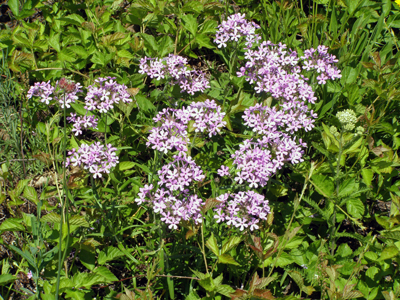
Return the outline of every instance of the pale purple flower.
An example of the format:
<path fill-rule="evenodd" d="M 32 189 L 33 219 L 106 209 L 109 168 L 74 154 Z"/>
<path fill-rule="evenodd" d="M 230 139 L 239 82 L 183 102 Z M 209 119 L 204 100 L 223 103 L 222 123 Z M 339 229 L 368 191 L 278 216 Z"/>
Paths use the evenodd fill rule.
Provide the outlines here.
<path fill-rule="evenodd" d="M 225 193 L 216 198 L 220 203 L 213 209 L 217 214 L 213 217 L 217 219 L 217 223 L 225 222 L 229 225 L 236 227 L 241 231 L 248 228 L 252 231 L 259 228 L 258 224 L 260 220 L 266 220 L 268 215 L 270 212 L 270 208 L 268 204 L 268 200 L 265 200 L 265 197 L 253 191 L 248 191 L 244 192 L 242 191 L 234 194 Z"/>

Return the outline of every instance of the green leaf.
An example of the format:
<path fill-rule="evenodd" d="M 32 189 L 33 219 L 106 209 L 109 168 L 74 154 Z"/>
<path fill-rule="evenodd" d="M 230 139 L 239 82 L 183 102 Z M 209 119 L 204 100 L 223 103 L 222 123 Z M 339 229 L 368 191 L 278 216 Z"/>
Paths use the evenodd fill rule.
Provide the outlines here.
<path fill-rule="evenodd" d="M 88 222 L 86 220 L 84 216 L 78 215 L 73 215 L 69 220 L 69 224 L 81 227 L 88 227 L 90 226 Z"/>
<path fill-rule="evenodd" d="M 195 37 L 197 32 L 198 26 L 196 18 L 192 15 L 184 15 L 182 16 L 183 24 L 184 28 L 186 29 Z"/>
<path fill-rule="evenodd" d="M 218 257 L 218 261 L 219 263 L 228 264 L 237 265 L 239 266 L 240 264 L 234 260 L 234 258 L 228 254 L 223 254 Z"/>
<path fill-rule="evenodd" d="M 106 262 L 114 260 L 125 255 L 124 254 L 120 249 L 110 246 L 105 249 L 106 250 L 101 251 L 98 257 L 98 264 L 100 265 L 104 265 Z"/>
<path fill-rule="evenodd" d="M 229 251 L 233 248 L 237 246 L 241 241 L 241 238 L 239 237 L 233 236 L 229 238 L 229 240 L 224 243 L 222 247 L 221 254 L 223 254 Z"/>
<path fill-rule="evenodd" d="M 26 186 L 24 190 L 23 196 L 34 203 L 37 204 L 39 200 L 38 201 L 38 196 L 36 191 L 34 187 L 28 186 Z"/>
<path fill-rule="evenodd" d="M 25 227 L 21 224 L 21 219 L 9 218 L 7 220 L 6 218 L 0 226 L 0 232 L 2 233 L 6 231 L 24 231 L 25 229 Z"/>
<path fill-rule="evenodd" d="M 345 197 L 357 192 L 359 188 L 359 183 L 357 183 L 355 178 L 350 178 L 341 183 L 339 188 L 339 192 L 338 196 L 342 198 L 343 197 Z"/>
<path fill-rule="evenodd" d="M 173 52 L 174 48 L 174 43 L 170 36 L 165 35 L 158 43 L 159 44 L 158 48 L 158 52 L 160 57 L 163 57 L 172 52 Z"/>
<path fill-rule="evenodd" d="M 153 52 L 157 52 L 158 48 L 157 43 L 153 35 L 149 35 L 144 33 L 143 32 L 140 36 L 143 38 L 145 47 L 148 49 L 152 50 Z"/>
<path fill-rule="evenodd" d="M 399 249 L 395 246 L 387 246 L 389 247 L 385 247 L 382 252 L 381 255 L 378 260 L 381 261 L 393 258 L 399 254 Z"/>
<path fill-rule="evenodd" d="M 0 286 L 3 286 L 16 280 L 17 278 L 14 276 L 10 274 L 4 274 L 0 275 Z"/>
<path fill-rule="evenodd" d="M 18 17 L 19 15 L 19 0 L 8 0 L 7 3 L 8 6 L 12 12 L 15 17 Z"/>
<path fill-rule="evenodd" d="M 311 182 L 314 186 L 319 194 L 323 195 L 325 197 L 329 198 L 332 194 L 334 190 L 334 182 L 328 175 L 316 174 L 312 176 L 311 181 Z"/>
<path fill-rule="evenodd" d="M 118 278 L 108 269 L 106 267 L 100 266 L 101 267 L 97 267 L 94 271 L 94 273 L 100 275 L 105 278 L 105 282 L 111 283 L 110 282 L 118 281 Z"/>
<path fill-rule="evenodd" d="M 200 33 L 209 33 L 214 34 L 216 32 L 218 24 L 218 22 L 214 20 L 208 20 L 204 22 L 201 28 Z"/>
<path fill-rule="evenodd" d="M 215 47 L 210 41 L 210 37 L 205 34 L 198 34 L 195 39 L 195 40 L 198 44 L 200 47 L 200 48 L 204 47 L 210 49 L 216 48 Z"/>
<path fill-rule="evenodd" d="M 207 240 L 206 245 L 218 258 L 219 255 L 219 249 L 217 243 L 217 241 L 213 234 L 214 233 L 212 233 L 210 238 Z"/>
<path fill-rule="evenodd" d="M 62 61 L 70 62 L 74 62 L 77 58 L 75 53 L 71 50 L 67 48 L 63 48 L 58 54 L 58 59 Z"/>
<path fill-rule="evenodd" d="M 233 288 L 228 285 L 220 285 L 215 288 L 215 292 L 217 292 L 227 297 L 231 297 L 229 296 L 235 292 L 235 290 Z"/>
<path fill-rule="evenodd" d="M 43 222 L 58 223 L 60 223 L 61 219 L 61 216 L 54 212 L 52 212 L 48 214 L 40 218 L 42 219 L 39 219 Z"/>
<path fill-rule="evenodd" d="M 364 206 L 360 199 L 354 198 L 346 201 L 346 208 L 348 213 L 353 217 L 358 219 L 362 218 L 362 217 L 364 213 Z"/>
<path fill-rule="evenodd" d="M 373 186 L 372 185 L 372 182 L 374 174 L 374 171 L 371 169 L 362 169 L 361 172 L 362 178 L 365 184 L 369 187 Z"/>
<path fill-rule="evenodd" d="M 126 161 L 122 161 L 124 162 L 120 162 L 118 166 L 119 166 L 119 170 L 122 171 L 127 170 L 133 168 L 136 164 L 134 162 Z"/>
<path fill-rule="evenodd" d="M 15 246 L 13 245 L 9 245 L 9 247 L 20 255 L 25 259 L 27 260 L 27 261 L 31 266 L 31 267 L 36 269 L 37 266 L 34 259 L 31 254 L 25 251 L 23 251 Z"/>
<path fill-rule="evenodd" d="M 210 275 L 204 279 L 202 279 L 198 281 L 201 286 L 207 291 L 210 292 L 214 291 L 215 287 L 214 282 Z"/>
<path fill-rule="evenodd" d="M 136 98 L 139 109 L 143 110 L 143 112 L 147 114 L 152 112 L 155 111 L 156 108 L 153 104 L 149 99 L 142 95 L 136 95 Z"/>

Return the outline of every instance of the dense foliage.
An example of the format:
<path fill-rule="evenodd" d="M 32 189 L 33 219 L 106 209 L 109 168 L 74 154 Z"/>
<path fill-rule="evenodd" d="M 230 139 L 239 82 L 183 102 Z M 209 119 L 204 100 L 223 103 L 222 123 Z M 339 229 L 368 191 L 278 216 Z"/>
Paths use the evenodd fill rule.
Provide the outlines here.
<path fill-rule="evenodd" d="M 399 166 L 400 128 L 399 55 L 400 1 L 378 0 L 183 1 L 163 0 L 20 1 L 10 0 L 2 6 L 0 45 L 2 51 L 0 84 L 0 299 L 344 299 L 398 299 L 400 295 L 400 189 Z"/>

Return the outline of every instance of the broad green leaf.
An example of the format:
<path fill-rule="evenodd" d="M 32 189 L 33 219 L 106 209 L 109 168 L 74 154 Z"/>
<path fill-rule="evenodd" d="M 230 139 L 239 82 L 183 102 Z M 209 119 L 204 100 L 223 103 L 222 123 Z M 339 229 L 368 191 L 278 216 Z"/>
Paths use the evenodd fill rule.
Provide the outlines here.
<path fill-rule="evenodd" d="M 210 41 L 210 37 L 205 34 L 198 34 L 195 39 L 195 40 L 198 44 L 200 47 L 200 48 L 204 47 L 210 49 L 214 49 L 215 47 Z"/>
<path fill-rule="evenodd" d="M 69 224 L 81 227 L 89 227 L 89 223 L 86 220 L 84 216 L 80 215 L 73 215 L 69 220 Z"/>
<path fill-rule="evenodd" d="M 39 200 L 38 201 L 38 196 L 36 191 L 34 187 L 28 186 L 26 186 L 24 190 L 23 196 L 28 199 L 28 200 L 34 202 L 32 203 L 37 204 Z"/>
<path fill-rule="evenodd" d="M 198 281 L 201 286 L 207 291 L 211 292 L 214 291 L 215 287 L 214 282 L 210 275 L 204 279 L 202 279 Z"/>
<path fill-rule="evenodd" d="M 119 170 L 122 171 L 127 170 L 133 168 L 136 164 L 134 162 L 126 161 L 122 161 L 124 162 L 120 162 L 118 166 L 119 166 Z"/>
<path fill-rule="evenodd" d="M 311 181 L 318 193 L 319 193 L 325 197 L 329 198 L 332 194 L 334 190 L 334 182 L 328 175 L 316 174 L 312 176 Z"/>
<path fill-rule="evenodd" d="M 198 28 L 198 26 L 196 18 L 192 15 L 184 15 L 182 16 L 183 24 L 184 28 L 187 29 L 195 38 Z"/>
<path fill-rule="evenodd" d="M 215 291 L 227 297 L 231 297 L 229 296 L 235 292 L 235 290 L 233 288 L 228 285 L 220 285 L 215 288 Z"/>
<path fill-rule="evenodd" d="M 362 178 L 365 184 L 369 187 L 373 186 L 372 185 L 372 182 L 374 174 L 374 171 L 371 169 L 362 169 L 361 172 Z"/>
<path fill-rule="evenodd" d="M 42 217 L 41 220 L 42 222 L 59 223 L 60 223 L 61 220 L 61 216 L 54 212 L 52 212 Z"/>
<path fill-rule="evenodd" d="M 221 254 L 223 254 L 229 251 L 233 248 L 237 246 L 241 241 L 241 237 L 231 236 L 228 241 L 225 242 L 222 247 Z"/>
<path fill-rule="evenodd" d="M 364 213 L 364 206 L 360 199 L 354 198 L 353 198 L 346 201 L 346 208 L 348 213 L 353 217 L 358 219 L 362 218 L 362 217 Z"/>
<path fill-rule="evenodd" d="M 170 53 L 174 51 L 174 42 L 171 37 L 170 37 L 166 35 L 157 43 L 159 44 L 158 48 L 158 52 L 160 57 L 163 57 Z"/>
<path fill-rule="evenodd" d="M 80 262 L 87 268 L 92 271 L 94 270 L 95 266 L 96 257 L 95 256 L 95 252 L 93 251 L 89 251 L 89 250 L 85 248 L 86 249 L 81 249 L 79 255 Z"/>
<path fill-rule="evenodd" d="M 71 50 L 67 48 L 63 48 L 60 53 L 59 51 L 58 54 L 58 59 L 61 61 L 73 62 L 76 61 L 77 58 L 75 53 Z"/>
<path fill-rule="evenodd" d="M 24 231 L 25 229 L 25 228 L 21 223 L 21 219 L 10 218 L 6 218 L 0 226 L 0 232 L 2 233 L 6 231 Z"/>
<path fill-rule="evenodd" d="M 153 104 L 149 99 L 142 95 L 138 94 L 137 96 L 136 94 L 136 98 L 139 109 L 140 109 L 145 113 L 147 114 L 151 112 L 155 111 L 156 107 Z"/>
<path fill-rule="evenodd" d="M 216 238 L 214 237 L 213 233 L 212 233 L 210 238 L 207 240 L 206 245 L 218 258 L 219 255 L 219 249 Z"/>
<path fill-rule="evenodd" d="M 8 0 L 7 3 L 8 6 L 12 12 L 15 17 L 18 17 L 19 15 L 19 0 Z"/>
<path fill-rule="evenodd" d="M 157 43 L 154 37 L 154 36 L 143 33 L 140 36 L 143 38 L 145 47 L 148 49 L 152 50 L 153 52 L 157 52 L 158 48 Z"/>
<path fill-rule="evenodd" d="M 357 192 L 359 188 L 359 183 L 355 181 L 357 180 L 354 178 L 350 178 L 341 183 L 339 187 L 339 192 L 338 196 L 342 198 L 343 197 L 345 197 Z"/>
<path fill-rule="evenodd" d="M 379 256 L 379 261 L 381 261 L 393 258 L 399 254 L 399 249 L 395 246 L 387 246 L 389 247 L 385 247 L 382 252 L 380 258 Z"/>
<path fill-rule="evenodd" d="M 223 254 L 218 257 L 218 262 L 221 263 L 225 264 L 240 265 L 239 263 L 235 261 L 233 257 L 227 254 Z"/>
<path fill-rule="evenodd" d="M 98 264 L 100 265 L 104 265 L 106 262 L 114 260 L 125 255 L 124 254 L 120 249 L 110 246 L 105 249 L 106 250 L 101 251 L 98 257 Z"/>
<path fill-rule="evenodd" d="M 3 274 L 1 275 L 0 276 L 0 286 L 3 286 L 12 282 L 16 280 L 17 278 L 14 276 L 10 274 Z"/>
<path fill-rule="evenodd" d="M 200 33 L 209 33 L 214 34 L 216 32 L 218 24 L 219 23 L 214 20 L 206 20 L 203 24 L 201 28 Z"/>
<path fill-rule="evenodd" d="M 97 267 L 94 271 L 94 273 L 100 275 L 105 278 L 105 282 L 111 282 L 118 281 L 118 278 L 108 269 L 106 267 L 100 266 L 101 267 Z"/>

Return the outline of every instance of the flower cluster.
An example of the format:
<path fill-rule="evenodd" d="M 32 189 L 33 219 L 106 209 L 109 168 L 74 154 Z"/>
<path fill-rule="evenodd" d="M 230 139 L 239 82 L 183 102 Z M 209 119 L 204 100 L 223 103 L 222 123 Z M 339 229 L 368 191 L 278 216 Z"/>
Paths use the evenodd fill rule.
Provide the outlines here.
<path fill-rule="evenodd" d="M 221 107 L 217 105 L 216 101 L 207 99 L 206 101 L 202 102 L 195 102 L 190 104 L 187 109 L 183 108 L 177 112 L 178 119 L 179 117 L 183 123 L 187 124 L 190 120 L 194 121 L 193 127 L 195 128 L 195 132 L 207 132 L 210 137 L 219 133 L 220 133 L 221 129 L 226 126 L 226 122 L 222 120 L 225 116 L 225 113 L 221 111 Z"/>
<path fill-rule="evenodd" d="M 179 151 L 187 151 L 188 138 L 187 137 L 187 125 L 182 122 L 175 114 L 176 110 L 174 109 L 164 109 L 163 111 L 159 112 L 155 118 L 152 119 L 156 122 L 160 122 L 158 127 L 153 127 L 150 131 L 151 133 L 148 138 L 147 146 L 151 146 L 152 148 L 161 152 L 166 153 L 174 148 Z"/>
<path fill-rule="evenodd" d="M 333 80 L 341 78 L 340 70 L 332 64 L 339 62 L 338 61 L 335 56 L 328 54 L 328 48 L 322 45 L 318 45 L 317 49 L 312 48 L 304 51 L 304 56 L 300 58 L 304 60 L 304 64 L 303 69 L 310 70 L 315 69 L 319 75 L 320 74 L 317 78 L 319 84 L 325 84 L 327 80 Z"/>
<path fill-rule="evenodd" d="M 249 22 L 245 19 L 245 15 L 240 13 L 229 16 L 227 20 L 222 22 L 218 27 L 218 29 L 214 43 L 218 44 L 218 48 L 227 47 L 227 42 L 239 42 L 245 36 L 245 45 L 249 48 L 251 48 L 253 44 L 260 40 L 262 38 L 257 34 L 255 32 L 256 29 L 260 28 L 260 26 L 253 22 Z"/>
<path fill-rule="evenodd" d="M 292 109 L 287 110 L 283 109 L 279 110 L 276 107 L 272 108 L 259 104 L 256 105 L 245 110 L 243 117 L 247 126 L 251 127 L 254 132 L 264 135 L 269 135 L 277 132 L 283 129 L 291 134 L 302 128 L 309 132 L 314 126 L 314 119 L 318 116 L 312 111 L 305 110 L 303 106 L 296 110 Z"/>
<path fill-rule="evenodd" d="M 184 91 L 192 95 L 199 91 L 204 92 L 204 90 L 210 87 L 209 83 L 204 72 L 195 70 L 189 70 L 186 66 L 188 62 L 186 58 L 179 56 L 170 54 L 169 56 L 161 59 L 145 57 L 140 60 L 140 68 L 139 73 L 146 74 L 151 78 L 159 79 L 171 78 L 174 84 L 179 84 L 182 92 Z"/>
<path fill-rule="evenodd" d="M 161 214 L 161 220 L 169 225 L 169 229 L 177 229 L 179 222 L 183 220 L 188 221 L 192 219 L 197 224 L 202 222 L 201 208 L 204 203 L 202 199 L 195 194 L 190 193 L 188 187 L 196 181 L 202 181 L 205 177 L 201 170 L 195 163 L 192 158 L 182 152 L 174 156 L 174 160 L 157 172 L 160 178 L 158 189 L 151 184 L 141 188 L 138 197 L 135 201 L 140 205 L 144 203 L 153 208 L 154 212 Z"/>
<path fill-rule="evenodd" d="M 174 156 L 173 155 L 174 161 L 168 164 L 163 166 L 161 170 L 158 171 L 160 185 L 164 186 L 170 190 L 175 191 L 179 190 L 183 192 L 193 181 L 202 181 L 205 177 L 203 174 L 201 169 L 196 164 L 193 159 L 182 152 L 180 152 Z"/>
<path fill-rule="evenodd" d="M 33 87 L 32 85 L 27 93 L 27 98 L 29 99 L 33 97 L 40 97 L 40 102 L 44 103 L 48 106 L 53 99 L 54 98 L 60 104 L 61 108 L 64 108 L 64 103 L 66 108 L 70 108 L 70 103 L 74 103 L 78 98 L 77 93 L 82 92 L 82 87 L 80 83 L 76 83 L 67 79 L 63 78 L 60 81 L 56 82 L 56 87 L 51 86 L 50 81 L 46 82 L 36 82 Z"/>
<path fill-rule="evenodd" d="M 302 156 L 304 152 L 301 148 L 307 146 L 300 138 L 299 144 L 287 134 L 278 132 L 278 133 L 265 136 L 258 140 L 245 140 L 238 150 L 231 156 L 233 159 L 233 168 L 235 171 L 235 176 L 234 180 L 239 184 L 248 183 L 250 188 L 264 187 L 268 181 L 278 170 L 282 168 L 286 161 L 295 164 L 303 161 Z M 228 171 L 227 170 L 220 169 L 219 174 L 227 175 Z"/>
<path fill-rule="evenodd" d="M 244 192 L 242 191 L 234 194 L 225 193 L 216 198 L 220 202 L 213 211 L 217 212 L 214 216 L 218 223 L 226 221 L 227 225 L 231 225 L 238 228 L 242 231 L 246 228 L 248 228 L 252 231 L 259 228 L 258 224 L 260 220 L 266 220 L 267 216 L 270 212 L 270 208 L 268 202 L 263 195 L 261 195 L 253 191 L 248 191 Z"/>
<path fill-rule="evenodd" d="M 70 123 L 74 123 L 73 126 L 72 132 L 74 132 L 76 137 L 77 136 L 81 134 L 82 134 L 82 128 L 86 129 L 91 128 L 97 129 L 98 119 L 94 117 L 96 116 L 90 115 L 92 116 L 87 116 L 87 115 L 82 117 L 78 116 L 78 118 L 75 113 L 71 113 L 69 118 L 68 116 L 67 119 Z"/>
<path fill-rule="evenodd" d="M 207 133 L 210 137 L 217 134 L 226 123 L 223 119 L 225 115 L 215 101 L 206 99 L 208 100 L 201 102 L 193 103 L 188 106 L 181 109 L 165 109 L 157 114 L 157 115 L 153 120 L 159 123 L 159 126 L 152 128 L 151 133 L 148 138 L 147 146 L 151 146 L 152 148 L 160 151 L 166 153 L 174 148 L 179 151 L 187 151 L 187 145 L 189 142 L 187 130 L 189 122 L 193 121 L 193 127 L 195 128 L 195 132 Z"/>
<path fill-rule="evenodd" d="M 85 98 L 85 109 L 90 111 L 97 110 L 101 113 L 105 113 L 111 109 L 113 109 L 113 105 L 121 101 L 125 103 L 133 102 L 127 90 L 127 86 L 118 83 L 114 81 L 115 77 L 108 77 L 106 78 L 99 78 L 95 80 L 95 84 L 89 86 L 87 94 Z"/>
<path fill-rule="evenodd" d="M 102 173 L 110 173 L 110 169 L 118 164 L 119 160 L 116 154 L 117 149 L 112 146 L 111 144 L 107 144 L 105 148 L 100 142 L 96 142 L 91 145 L 83 144 L 78 149 L 74 149 L 68 152 L 69 157 L 68 157 L 66 162 L 66 166 L 70 165 L 77 166 L 83 166 L 84 169 L 88 169 L 90 173 L 92 173 L 94 178 L 102 177 Z"/>

